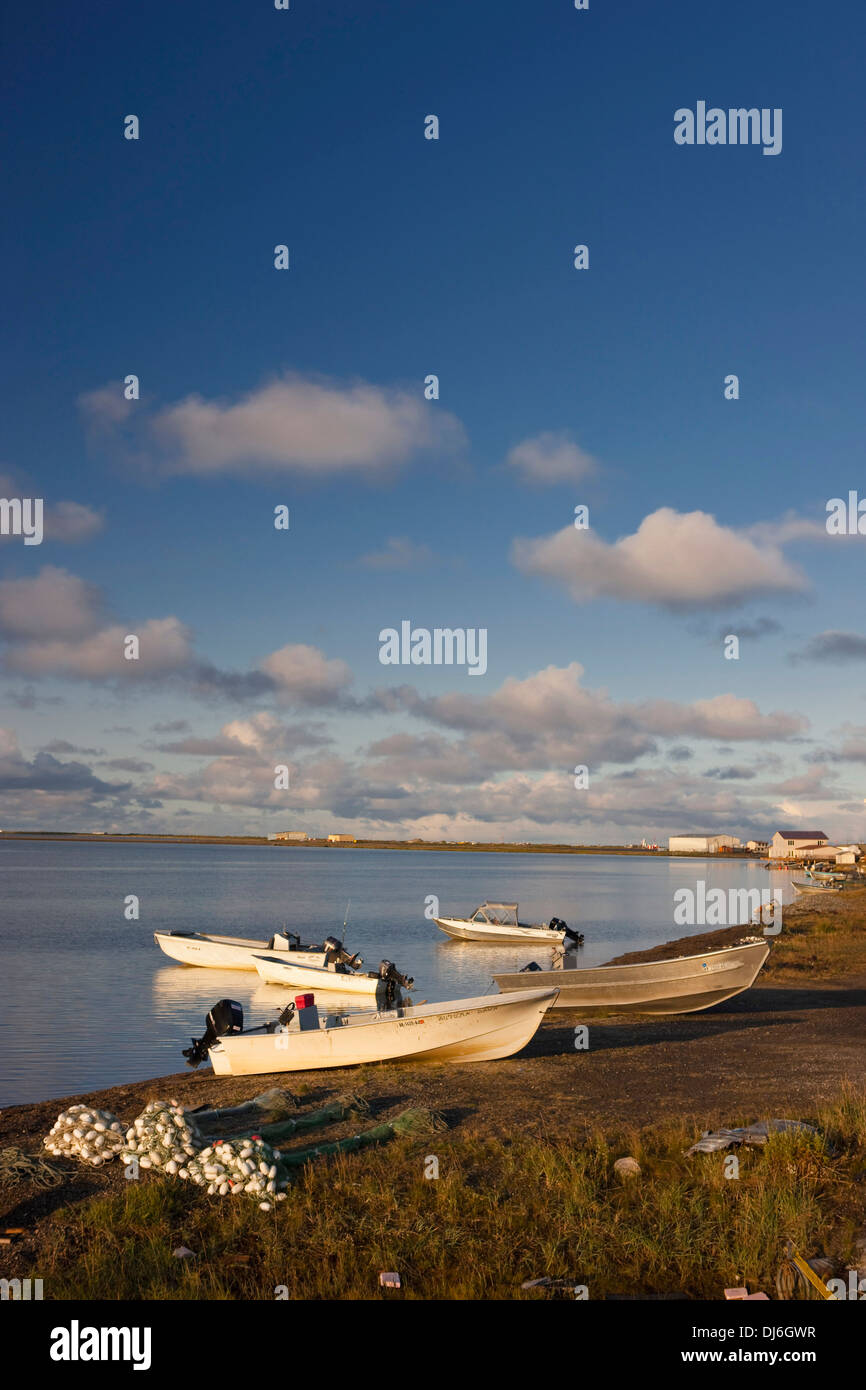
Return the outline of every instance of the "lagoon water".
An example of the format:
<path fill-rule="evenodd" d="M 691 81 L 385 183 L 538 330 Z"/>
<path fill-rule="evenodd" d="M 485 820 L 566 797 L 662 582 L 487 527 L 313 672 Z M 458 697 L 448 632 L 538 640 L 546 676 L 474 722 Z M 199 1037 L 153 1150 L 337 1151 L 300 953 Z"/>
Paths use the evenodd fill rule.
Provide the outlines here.
<path fill-rule="evenodd" d="M 0 946 L 5 986 L 0 1014 L 0 1106 L 72 1094 L 183 1070 L 182 1048 L 203 1031 L 205 1012 L 219 997 L 233 997 L 242 1004 L 248 1022 L 271 1018 L 293 992 L 262 984 L 254 973 L 186 968 L 170 962 L 153 943 L 154 930 L 207 931 L 265 939 L 285 925 L 310 942 L 334 933 L 373 970 L 384 956 L 416 980 L 415 999 L 442 1000 L 490 992 L 492 973 L 518 969 L 534 957 L 547 968 L 550 953 L 530 946 L 496 947 L 449 941 L 424 914 L 429 896 L 438 896 L 441 913 L 464 915 L 485 899 L 519 902 L 521 920 L 543 922 L 556 914 L 586 934 L 580 962 L 588 966 L 701 929 L 674 925 L 674 892 L 703 878 L 709 887 L 777 889 L 789 875 L 770 874 L 756 861 L 695 860 L 605 855 L 565 855 L 122 843 L 0 841 Z M 123 900 L 134 893 L 140 901 L 139 921 L 126 921 Z"/>

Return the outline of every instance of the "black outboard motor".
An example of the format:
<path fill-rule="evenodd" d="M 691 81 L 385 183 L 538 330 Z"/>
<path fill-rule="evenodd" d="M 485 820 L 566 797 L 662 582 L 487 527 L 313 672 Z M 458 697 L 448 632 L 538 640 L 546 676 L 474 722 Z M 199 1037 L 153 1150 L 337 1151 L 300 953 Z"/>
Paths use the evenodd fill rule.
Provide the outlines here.
<path fill-rule="evenodd" d="M 582 945 L 584 941 L 583 934 L 569 928 L 565 921 L 556 917 L 550 919 L 549 930 L 559 931 L 563 931 L 573 945 Z"/>
<path fill-rule="evenodd" d="M 358 968 L 363 964 L 363 960 L 357 953 L 350 956 L 344 947 L 342 942 L 333 936 L 328 936 L 323 943 L 323 949 L 326 954 L 327 963 L 344 964 L 352 968 Z"/>
<path fill-rule="evenodd" d="M 195 1068 L 206 1059 L 209 1049 L 221 1036 L 232 1034 L 240 1034 L 243 1030 L 243 1010 L 238 1002 L 223 998 L 215 1004 L 206 1016 L 206 1030 L 200 1039 L 191 1038 L 192 1048 L 182 1050 L 188 1065 Z"/>
<path fill-rule="evenodd" d="M 398 987 L 409 991 L 413 988 L 414 978 L 404 976 L 399 972 L 393 962 L 385 959 L 380 962 L 378 974 L 385 1000 L 387 1004 L 392 1005 L 397 997 Z"/>

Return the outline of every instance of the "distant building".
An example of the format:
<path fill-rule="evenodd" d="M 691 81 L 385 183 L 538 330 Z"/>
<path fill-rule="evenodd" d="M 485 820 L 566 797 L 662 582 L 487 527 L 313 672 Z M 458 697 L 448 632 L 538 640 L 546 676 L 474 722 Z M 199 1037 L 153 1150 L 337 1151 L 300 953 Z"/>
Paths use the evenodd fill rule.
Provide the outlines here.
<path fill-rule="evenodd" d="M 328 843 L 356 843 L 356 838 L 353 836 L 345 834 L 329 834 L 327 838 Z"/>
<path fill-rule="evenodd" d="M 273 841 L 293 841 L 302 842 L 308 840 L 309 836 L 307 832 L 299 831 L 283 831 L 267 835 L 268 840 Z"/>
<path fill-rule="evenodd" d="M 741 843 L 738 838 L 723 834 L 706 836 L 684 835 L 671 837 L 668 844 L 669 852 L 676 853 L 716 854 L 730 849 L 739 848 Z"/>
<path fill-rule="evenodd" d="M 746 844 L 745 848 L 751 852 L 763 854 L 769 854 L 769 842 L 757 840 L 748 840 Z"/>
<path fill-rule="evenodd" d="M 838 865 L 853 865 L 857 863 L 861 856 L 860 845 L 850 845 L 838 847 L 835 856 L 835 863 Z"/>
<path fill-rule="evenodd" d="M 782 830 L 776 832 L 772 838 L 769 854 L 771 858 L 802 858 L 805 851 L 819 849 L 828 845 L 828 838 L 824 832 L 814 830 L 804 831 Z"/>

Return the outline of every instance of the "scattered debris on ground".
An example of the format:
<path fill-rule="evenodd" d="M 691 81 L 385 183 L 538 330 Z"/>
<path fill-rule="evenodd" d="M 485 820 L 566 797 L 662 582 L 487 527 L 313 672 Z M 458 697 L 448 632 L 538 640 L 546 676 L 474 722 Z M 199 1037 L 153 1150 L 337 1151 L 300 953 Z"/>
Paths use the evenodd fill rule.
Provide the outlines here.
<path fill-rule="evenodd" d="M 759 1146 L 767 1144 L 770 1133 L 800 1133 L 817 1134 L 815 1128 L 804 1122 L 781 1119 L 772 1119 L 747 1126 L 731 1129 L 722 1128 L 715 1131 L 706 1131 L 698 1141 L 685 1151 L 687 1157 L 697 1153 L 711 1153 L 744 1144 L 748 1146 Z"/>

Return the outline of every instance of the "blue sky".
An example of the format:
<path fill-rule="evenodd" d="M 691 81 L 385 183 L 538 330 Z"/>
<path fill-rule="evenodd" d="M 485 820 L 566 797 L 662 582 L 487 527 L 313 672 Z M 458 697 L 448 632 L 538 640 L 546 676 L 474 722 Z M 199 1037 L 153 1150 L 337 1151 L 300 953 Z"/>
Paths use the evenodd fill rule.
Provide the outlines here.
<path fill-rule="evenodd" d="M 862 487 L 863 305 L 859 8 L 734 3 L 709 13 L 688 4 L 492 5 L 302 4 L 288 10 L 220 3 L 87 11 L 13 9 L 6 22 L 5 222 L 7 406 L 0 466 L 6 495 L 74 503 L 33 547 L 12 536 L 0 545 L 2 824 L 260 831 L 291 825 L 377 834 L 576 840 L 652 838 L 694 827 L 753 835 L 816 820 L 838 839 L 866 838 L 859 773 L 866 759 L 861 537 L 826 536 L 826 500 Z M 378 632 L 407 618 L 420 627 L 486 628 L 488 671 L 380 665 Z M 783 151 L 674 144 L 674 111 L 697 104 L 783 109 Z M 136 667 L 119 655 L 118 630 L 147 634 Z M 576 504 L 589 505 L 591 532 L 567 534 Z M 142 399 L 123 411 L 123 377 L 138 374 Z M 724 660 L 724 634 L 741 634 L 740 660 Z M 290 790 L 273 789 L 273 766 L 291 765 Z M 274 532 L 273 508 L 290 506 L 290 532 Z M 126 114 L 140 116 L 140 140 L 123 139 Z M 589 790 L 572 787 L 575 764 L 590 766 Z M 423 400 L 427 374 L 439 375 L 440 400 Z M 574 270 L 575 244 L 589 245 L 589 270 Z M 290 270 L 273 269 L 278 243 L 290 246 Z M 724 400 L 726 374 L 739 375 L 740 399 Z M 423 138 L 428 113 L 440 118 L 439 140 Z"/>

